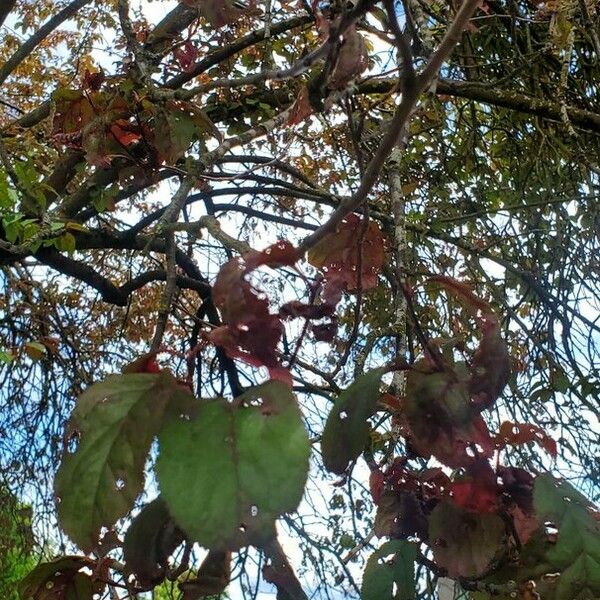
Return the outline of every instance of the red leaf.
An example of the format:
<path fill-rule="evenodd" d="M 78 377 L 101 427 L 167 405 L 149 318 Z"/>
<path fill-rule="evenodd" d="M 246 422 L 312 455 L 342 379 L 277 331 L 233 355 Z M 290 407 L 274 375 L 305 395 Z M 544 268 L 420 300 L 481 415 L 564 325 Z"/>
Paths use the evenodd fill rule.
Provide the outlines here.
<path fill-rule="evenodd" d="M 537 425 L 522 423 L 513 423 L 505 420 L 501 425 L 499 432 L 495 439 L 497 447 L 501 449 L 509 445 L 519 445 L 532 442 L 536 442 L 554 458 L 556 458 L 557 452 L 557 443 Z"/>
<path fill-rule="evenodd" d="M 83 86 L 85 89 L 89 89 L 93 91 L 98 91 L 106 78 L 103 69 L 98 72 L 92 73 L 86 68 L 83 80 Z"/>
<path fill-rule="evenodd" d="M 496 479 L 496 475 L 487 460 L 478 460 L 466 468 L 466 472 L 464 477 L 451 483 L 449 487 L 451 496 L 455 504 L 465 509 L 481 513 L 492 513 L 497 511 L 500 503 L 499 488 Z"/>
<path fill-rule="evenodd" d="M 124 119 L 118 119 L 110 125 L 110 132 L 121 146 L 127 146 L 140 140 L 142 136 L 139 131 L 139 127 L 130 123 Z"/>
<path fill-rule="evenodd" d="M 243 256 L 246 267 L 246 273 L 261 266 L 268 266 L 274 268 L 284 266 L 293 266 L 299 258 L 298 250 L 289 242 L 285 240 L 281 240 L 261 251 L 251 251 Z"/>
<path fill-rule="evenodd" d="M 184 44 L 182 48 L 178 48 L 174 51 L 174 55 L 180 66 L 184 72 L 189 72 L 192 70 L 198 56 L 198 50 L 191 41 L 187 40 Z"/>
<path fill-rule="evenodd" d="M 224 348 L 230 358 L 238 358 L 254 366 L 265 366 L 269 369 L 271 377 L 291 384 L 291 377 L 288 371 L 279 365 L 277 354 L 277 347 L 283 331 L 283 326 L 279 315 L 270 313 L 269 303 L 266 297 L 260 296 L 246 279 L 247 274 L 262 265 L 274 267 L 294 264 L 297 259 L 297 251 L 288 241 L 280 241 L 262 251 L 251 251 L 242 257 L 230 260 L 221 268 L 213 289 L 213 299 L 223 318 L 225 325 L 214 330 L 208 336 L 211 342 Z"/>
<path fill-rule="evenodd" d="M 338 330 L 338 326 L 337 319 L 332 319 L 332 321 L 327 323 L 318 324 L 314 324 L 311 326 L 311 330 L 316 341 L 327 342 L 327 343 L 332 342 L 336 335 Z"/>
<path fill-rule="evenodd" d="M 446 276 L 438 275 L 429 278 L 427 281 L 437 283 L 447 291 L 464 303 L 467 308 L 471 311 L 474 316 L 477 316 L 479 312 L 486 316 L 488 320 L 497 320 L 489 304 L 475 295 L 469 285 Z"/>
<path fill-rule="evenodd" d="M 159 373 L 161 370 L 156 361 L 156 352 L 152 353 L 147 353 L 142 355 L 126 366 L 122 370 L 123 374 L 134 373 Z"/>
<path fill-rule="evenodd" d="M 369 221 L 365 229 L 363 220 L 357 214 L 349 214 L 334 233 L 328 234 L 308 252 L 308 260 L 310 264 L 322 271 L 326 283 L 324 293 L 326 302 L 336 304 L 342 291 L 355 292 L 361 289 L 365 290 L 377 286 L 377 277 L 385 259 L 384 237 L 380 229 L 373 221 Z"/>
<path fill-rule="evenodd" d="M 334 309 L 332 306 L 324 303 L 320 304 L 308 304 L 298 301 L 292 301 L 282 305 L 280 309 L 280 316 L 283 318 L 295 318 L 299 317 L 307 319 L 320 319 L 331 316 Z"/>
<path fill-rule="evenodd" d="M 372 497 L 375 504 L 379 504 L 384 487 L 385 479 L 383 472 L 379 469 L 375 469 L 370 472 L 369 482 L 369 486 Z"/>

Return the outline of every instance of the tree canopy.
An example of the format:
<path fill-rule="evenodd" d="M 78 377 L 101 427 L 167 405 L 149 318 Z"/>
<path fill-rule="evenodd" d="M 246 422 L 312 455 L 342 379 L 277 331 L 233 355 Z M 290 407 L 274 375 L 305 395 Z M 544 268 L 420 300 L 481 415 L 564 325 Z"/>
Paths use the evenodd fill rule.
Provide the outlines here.
<path fill-rule="evenodd" d="M 33 532 L 53 552 L 20 583 L 21 600 L 176 597 L 188 600 L 227 593 L 252 599 L 275 589 L 279 600 L 316 598 L 594 600 L 600 599 L 599 433 L 600 231 L 600 7 L 595 0 L 314 0 L 40 0 L 6 0 L 0 8 L 0 424 L 0 490 L 15 506 L 32 505 Z"/>

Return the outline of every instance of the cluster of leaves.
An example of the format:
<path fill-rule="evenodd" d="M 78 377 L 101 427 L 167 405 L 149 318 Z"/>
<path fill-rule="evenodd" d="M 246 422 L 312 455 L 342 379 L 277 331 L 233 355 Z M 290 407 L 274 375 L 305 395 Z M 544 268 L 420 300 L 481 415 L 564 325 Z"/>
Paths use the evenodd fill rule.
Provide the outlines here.
<path fill-rule="evenodd" d="M 320 318 L 333 313 L 343 290 L 356 291 L 373 285 L 384 260 L 381 232 L 353 216 L 327 237 L 308 259 L 322 269 L 319 302 L 312 304 L 293 303 L 272 315 L 267 298 L 259 296 L 246 277 L 259 267 L 294 267 L 299 252 L 285 241 L 224 264 L 213 293 L 226 323 L 209 334 L 209 340 L 254 366 L 268 366 L 273 379 L 232 399 L 196 399 L 187 386 L 159 368 L 152 354 L 140 358 L 118 375 L 90 387 L 79 399 L 66 431 L 66 451 L 55 482 L 58 512 L 64 530 L 83 549 L 103 556 L 122 545 L 126 572 L 135 576 L 132 590 L 152 589 L 168 576 L 170 556 L 182 545 L 196 542 L 211 551 L 194 579 L 181 585 L 187 599 L 222 592 L 229 583 L 230 553 L 250 544 L 263 549 L 275 539 L 275 520 L 298 507 L 308 475 L 310 445 L 296 400 L 290 390 L 290 372 L 279 364 L 276 350 L 282 330 L 281 315 Z M 391 413 L 395 434 L 404 438 L 407 453 L 384 467 L 371 458 L 371 493 L 377 506 L 375 533 L 390 538 L 367 562 L 362 589 L 363 598 L 388 597 L 395 584 L 402 598 L 415 597 L 414 565 L 422 543 L 430 549 L 438 573 L 456 579 L 483 598 L 487 584 L 509 593 L 540 588 L 553 600 L 595 597 L 600 591 L 597 566 L 600 555 L 600 514 L 568 484 L 555 481 L 551 476 L 491 463 L 494 454 L 509 445 L 537 442 L 555 457 L 555 444 L 539 427 L 505 422 L 493 436 L 480 413 L 493 407 L 510 376 L 510 359 L 494 313 L 463 284 L 442 276 L 430 279 L 463 302 L 479 322 L 483 338 L 469 361 L 455 362 L 455 342 L 431 344 L 425 357 L 411 365 L 393 364 L 364 373 L 338 397 L 329 415 L 320 443 L 325 468 L 341 476 L 370 447 L 370 418 L 379 411 Z M 23 600 L 46 598 L 47 583 L 61 593 L 51 598 L 90 597 L 102 589 L 113 563 L 106 557 L 94 562 L 91 576 L 80 571 L 91 559 L 67 557 L 40 566 L 23 582 Z M 144 488 L 145 466 L 154 438 L 159 442 L 155 471 L 161 494 L 133 518 L 122 543 L 113 533 L 118 520 L 128 515 Z M 381 391 L 381 380 L 386 371 L 406 370 L 406 392 L 402 398 Z M 352 222 L 370 246 L 369 260 L 361 260 L 360 244 L 348 239 Z M 447 468 L 414 469 L 410 461 L 433 456 Z M 264 577 L 275 582 L 281 575 L 269 564 Z"/>
<path fill-rule="evenodd" d="M 597 334 L 597 324 L 577 311 L 582 293 L 597 292 L 594 232 L 597 228 L 597 115 L 594 102 L 600 76 L 588 57 L 600 51 L 594 2 L 482 3 L 478 20 L 467 22 L 452 56 L 411 116 L 402 161 L 386 167 L 403 181 L 400 203 L 389 186 L 377 184 L 371 159 L 384 145 L 388 126 L 463 3 L 404 2 L 406 32 L 398 31 L 394 3 L 269 2 L 267 8 L 225 0 L 183 0 L 154 27 L 125 1 L 8 3 L 19 19 L 10 25 L 34 37 L 45 19 L 76 6 L 74 31 L 53 31 L 11 70 L 6 66 L 25 46 L 10 32 L 0 52 L 2 87 L 0 199 L 0 262 L 7 292 L 0 300 L 2 332 L 2 435 L 17 428 L 27 441 L 0 446 L 1 475 L 31 481 L 54 469 L 54 462 L 38 461 L 40 444 L 55 460 L 67 398 L 80 395 L 67 427 L 55 489 L 61 527 L 87 556 L 66 556 L 39 566 L 21 583 L 22 600 L 89 600 L 120 586 L 132 594 L 154 589 L 186 572 L 193 543 L 209 550 L 205 562 L 179 585 L 185 600 L 221 593 L 231 580 L 231 554 L 255 546 L 268 557 L 262 573 L 284 600 L 305 598 L 288 562 L 276 548 L 275 521 L 295 511 L 310 480 L 308 428 L 317 451 L 313 459 L 355 492 L 354 465 L 363 457 L 369 468 L 375 534 L 388 539 L 365 562 L 362 597 L 413 599 L 420 584 L 415 565 L 454 579 L 474 598 L 596 599 L 600 596 L 598 512 L 571 486 L 543 474 L 537 450 L 515 464 L 523 445 L 538 444 L 550 457 L 579 455 L 592 477 L 596 468 L 581 435 L 556 395 L 569 392 L 594 412 L 596 347 L 573 324 Z M 300 518 L 295 521 L 306 559 L 321 568 L 324 547 L 344 566 L 335 584 L 351 579 L 347 564 L 368 548 L 355 522 L 370 519 L 368 493 L 351 502 L 354 536 L 333 526 L 330 540 L 312 539 Z M 177 374 L 188 368 L 185 383 L 156 365 L 154 352 L 97 384 L 98 374 L 150 342 L 157 312 L 165 340 Z M 364 199 L 315 242 L 295 247 L 300 229 L 317 230 L 328 213 L 353 204 L 338 193 L 361 188 L 371 181 Z M 172 177 L 199 191 L 165 206 L 149 201 L 147 193 Z M 257 223 L 288 228 L 264 251 L 244 251 Z M 92 47 L 120 28 L 114 39 L 115 69 L 93 63 Z M 234 241 L 218 227 L 218 217 L 247 214 Z M 372 47 L 374 38 L 407 63 L 390 71 Z M 161 493 L 138 512 L 150 463 Z M 205 222 L 188 223 L 195 202 L 203 202 L 210 234 L 199 236 Z M 473 279 L 494 298 L 494 310 L 461 281 Z M 305 406 L 312 394 L 336 400 L 328 411 Z M 507 384 L 510 388 L 509 421 L 496 419 Z M 541 424 L 562 426 L 560 447 Z M 473 318 L 457 318 L 452 302 L 459 301 Z M 283 302 L 284 279 L 300 299 Z M 506 272 L 499 277 L 479 264 L 483 258 Z M 12 455 L 14 446 L 34 464 L 19 465 Z M 376 362 L 385 366 L 361 372 L 370 353 Z M 221 194 L 236 197 L 230 204 L 215 204 Z M 404 383 L 388 388 L 387 373 Z M 451 297 L 447 304 L 439 300 L 439 286 Z M 65 67 L 65 49 L 77 59 Z M 259 386 L 264 366 L 271 380 Z M 340 558 L 336 543 L 351 553 Z"/>

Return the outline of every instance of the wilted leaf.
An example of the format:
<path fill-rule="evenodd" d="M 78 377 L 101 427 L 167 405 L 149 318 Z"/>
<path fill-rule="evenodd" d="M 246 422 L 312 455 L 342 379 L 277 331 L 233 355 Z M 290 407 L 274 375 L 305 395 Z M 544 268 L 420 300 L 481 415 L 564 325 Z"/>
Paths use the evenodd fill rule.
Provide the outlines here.
<path fill-rule="evenodd" d="M 310 103 L 309 91 L 307 86 L 305 85 L 300 90 L 293 104 L 290 108 L 287 124 L 291 126 L 302 122 L 313 113 L 313 109 Z"/>
<path fill-rule="evenodd" d="M 104 584 L 92 580 L 90 576 L 79 571 L 83 568 L 94 568 L 96 562 L 91 559 L 80 556 L 65 556 L 47 563 L 41 563 L 20 582 L 18 589 L 21 600 L 92 600 L 94 594 L 100 595 L 104 588 Z"/>
<path fill-rule="evenodd" d="M 375 222 L 369 221 L 365 229 L 364 221 L 357 214 L 349 214 L 335 232 L 328 234 L 308 251 L 308 259 L 309 263 L 323 272 L 328 287 L 334 289 L 329 295 L 338 296 L 344 289 L 350 292 L 369 289 L 377 285 L 377 277 L 385 258 L 383 234 Z M 338 304 L 336 299 L 333 303 Z"/>
<path fill-rule="evenodd" d="M 378 368 L 364 374 L 340 394 L 329 414 L 321 440 L 321 446 L 324 464 L 329 471 L 339 474 L 344 473 L 350 463 L 358 457 L 363 450 L 368 437 L 369 426 L 367 420 L 372 415 L 376 408 L 379 395 L 379 384 L 385 369 Z"/>
<path fill-rule="evenodd" d="M 417 553 L 417 544 L 400 540 L 393 540 L 384 544 L 381 548 L 373 553 L 368 559 L 363 576 L 361 595 L 361 600 L 414 600 L 416 591 L 414 565 Z"/>
<path fill-rule="evenodd" d="M 194 7 L 198 9 L 201 15 L 207 19 L 213 27 L 220 28 L 237 20 L 244 15 L 244 11 L 236 8 L 230 0 L 182 0 L 186 5 Z"/>
<path fill-rule="evenodd" d="M 91 549 L 96 545 L 101 527 L 110 527 L 132 508 L 134 500 L 143 488 L 145 463 L 152 440 L 162 425 L 165 413 L 170 403 L 189 402 L 192 396 L 168 373 L 155 374 L 131 374 L 110 376 L 104 382 L 93 385 L 80 396 L 71 417 L 67 430 L 68 445 L 55 480 L 55 490 L 60 521 L 65 531 L 83 549 Z M 77 448 L 71 452 L 71 443 L 78 438 Z"/>
<path fill-rule="evenodd" d="M 424 457 L 432 455 L 450 467 L 460 467 L 480 456 L 490 457 L 493 453 L 494 445 L 486 425 L 476 409 L 472 405 L 467 386 L 468 375 L 464 366 L 459 363 L 454 368 L 441 372 L 424 372 L 415 368 L 407 373 L 406 397 L 403 403 L 404 412 L 409 429 L 411 445 Z"/>
<path fill-rule="evenodd" d="M 510 356 L 505 341 L 501 338 L 498 322 L 494 319 L 490 321 L 484 321 L 482 341 L 474 355 L 471 367 L 473 372 L 469 385 L 469 391 L 473 401 L 480 410 L 491 408 L 499 397 L 510 378 Z"/>
<path fill-rule="evenodd" d="M 379 504 L 384 488 L 385 478 L 383 472 L 378 468 L 370 471 L 369 482 L 369 487 L 373 500 L 375 504 Z"/>
<path fill-rule="evenodd" d="M 124 541 L 123 550 L 126 567 L 129 573 L 133 573 L 141 586 L 145 587 L 155 585 L 164 579 L 169 557 L 178 546 L 183 542 L 184 536 L 171 517 L 164 501 L 159 497 L 145 506 L 132 522 L 127 531 Z"/>
<path fill-rule="evenodd" d="M 36 361 L 40 359 L 46 353 L 46 348 L 44 344 L 36 341 L 32 341 L 26 343 L 24 347 L 25 352 L 32 360 Z"/>
<path fill-rule="evenodd" d="M 263 385 L 252 388 L 232 404 L 220 399 L 201 402 L 195 416 L 186 415 L 166 426 L 159 436 L 160 453 L 157 463 L 157 474 L 162 495 L 176 521 L 193 540 L 210 549 L 236 548 L 272 535 L 273 521 L 282 514 L 296 508 L 302 496 L 307 475 L 310 446 L 295 398 L 288 387 L 280 382 L 271 381 Z"/>
<path fill-rule="evenodd" d="M 375 517 L 374 528 L 375 534 L 379 537 L 385 536 L 398 539 L 403 539 L 415 535 L 425 540 L 427 533 L 427 520 L 423 511 L 421 503 L 414 492 L 398 492 L 385 489 L 380 500 Z"/>
<path fill-rule="evenodd" d="M 450 577 L 461 577 L 474 578 L 482 576 L 491 569 L 493 565 L 506 551 L 505 538 L 505 525 L 501 518 L 494 514 L 481 514 L 465 510 L 450 502 L 443 501 L 436 506 L 429 517 L 429 540 L 436 562 L 448 571 Z"/>
<path fill-rule="evenodd" d="M 364 37 L 356 31 L 355 26 L 350 26 L 343 35 L 344 39 L 339 51 L 337 62 L 333 70 L 329 83 L 329 87 L 333 89 L 344 89 L 350 81 L 354 79 L 364 72 L 368 66 L 369 57 L 367 48 Z"/>
<path fill-rule="evenodd" d="M 534 442 L 538 444 L 554 458 L 557 456 L 557 444 L 546 432 L 537 425 L 524 423 L 513 423 L 505 420 L 501 425 L 498 435 L 496 437 L 496 443 L 500 449 L 510 445 L 520 445 L 526 443 Z"/>
<path fill-rule="evenodd" d="M 284 328 L 279 315 L 271 313 L 268 300 L 264 295 L 259 295 L 246 279 L 247 274 L 262 265 L 274 267 L 294 264 L 298 257 L 296 249 L 287 241 L 280 241 L 261 251 L 252 251 L 246 254 L 240 259 L 233 259 L 226 263 L 220 270 L 213 288 L 213 298 L 215 305 L 220 311 L 225 325 L 214 330 L 209 335 L 209 339 L 215 344 L 223 347 L 231 358 L 239 358 L 255 366 L 266 366 L 270 371 L 272 377 L 291 381 L 289 373 L 279 366 L 279 361 L 276 350 Z"/>
<path fill-rule="evenodd" d="M 174 51 L 174 55 L 180 66 L 184 72 L 190 72 L 198 56 L 198 50 L 194 44 L 191 41 L 187 40 L 182 47 L 178 48 Z"/>

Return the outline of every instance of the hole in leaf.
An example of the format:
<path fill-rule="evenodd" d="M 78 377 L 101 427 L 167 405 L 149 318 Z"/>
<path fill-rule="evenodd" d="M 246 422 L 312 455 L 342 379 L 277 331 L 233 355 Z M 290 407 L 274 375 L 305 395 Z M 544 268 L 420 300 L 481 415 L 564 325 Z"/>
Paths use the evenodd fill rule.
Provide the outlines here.
<path fill-rule="evenodd" d="M 66 446 L 66 451 L 71 454 L 75 453 L 78 447 L 79 443 L 79 433 L 74 433 L 67 439 Z"/>
<path fill-rule="evenodd" d="M 117 489 L 118 490 L 123 490 L 125 487 L 125 480 L 121 478 L 119 478 L 115 481 L 115 485 Z"/>
<path fill-rule="evenodd" d="M 344 420 L 348 418 L 348 413 L 346 411 L 342 411 L 339 416 L 340 418 L 340 420 Z"/>
<path fill-rule="evenodd" d="M 250 508 L 250 514 L 252 517 L 256 517 L 257 516 L 259 511 L 257 506 L 256 505 L 252 505 Z"/>
<path fill-rule="evenodd" d="M 242 523 L 239 527 L 239 532 L 243 534 L 245 534 L 247 529 L 246 525 Z"/>
<path fill-rule="evenodd" d="M 54 587 L 54 583 L 52 581 L 48 581 L 45 586 L 48 590 L 52 589 Z"/>
<path fill-rule="evenodd" d="M 106 397 L 102 398 L 101 403 L 105 403 L 109 401 L 109 397 L 108 396 L 104 396 Z"/>
<path fill-rule="evenodd" d="M 466 454 L 470 457 L 475 457 L 475 451 L 470 446 L 465 449 Z"/>
<path fill-rule="evenodd" d="M 78 571 L 81 573 L 91 576 L 93 575 L 93 571 L 89 567 L 85 566 Z"/>
<path fill-rule="evenodd" d="M 191 418 L 189 414 L 183 413 L 182 413 L 179 415 L 180 419 L 187 421 L 190 421 Z"/>

